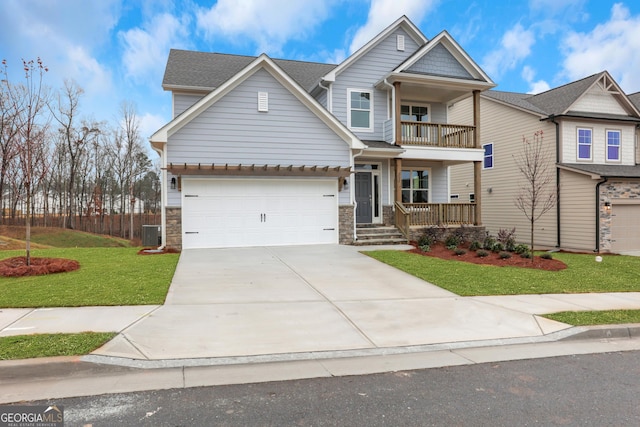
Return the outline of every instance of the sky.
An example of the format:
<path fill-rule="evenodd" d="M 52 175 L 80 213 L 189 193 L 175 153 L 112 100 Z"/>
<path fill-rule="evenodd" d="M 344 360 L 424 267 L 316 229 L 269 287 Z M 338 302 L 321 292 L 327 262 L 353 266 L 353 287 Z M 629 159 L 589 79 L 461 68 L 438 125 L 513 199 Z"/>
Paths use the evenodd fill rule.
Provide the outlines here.
<path fill-rule="evenodd" d="M 171 95 L 160 87 L 170 48 L 248 55 L 266 54 L 273 58 L 339 63 L 402 15 L 407 15 L 429 40 L 446 29 L 469 55 L 498 85 L 497 90 L 538 93 L 605 70 L 609 72 L 626 93 L 640 92 L 640 2 L 636 0 L 613 1 L 601 0 L 232 0 L 206 1 L 202 0 L 0 0 L 0 58 L 7 61 L 10 81 L 21 82 L 21 61 L 40 57 L 49 70 L 44 83 L 56 90 L 63 87 L 65 79 L 71 79 L 84 90 L 80 108 L 83 118 L 116 122 L 123 101 L 135 104 L 140 121 L 142 137 L 147 138 L 171 119 Z"/>

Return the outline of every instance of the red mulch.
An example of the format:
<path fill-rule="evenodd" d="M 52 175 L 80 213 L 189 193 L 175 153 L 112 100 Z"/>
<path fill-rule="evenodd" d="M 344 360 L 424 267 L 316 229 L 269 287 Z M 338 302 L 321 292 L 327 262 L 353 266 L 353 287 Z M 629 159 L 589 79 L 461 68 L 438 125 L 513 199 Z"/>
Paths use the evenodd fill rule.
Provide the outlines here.
<path fill-rule="evenodd" d="M 557 271 L 565 269 L 567 267 L 565 263 L 556 259 L 544 259 L 534 255 L 533 261 L 527 258 L 523 258 L 513 252 L 511 258 L 501 259 L 498 254 L 489 251 L 489 255 L 485 257 L 478 257 L 475 251 L 470 251 L 467 246 L 460 245 L 459 247 L 468 251 L 463 255 L 456 255 L 453 251 L 446 248 L 444 244 L 440 243 L 432 244 L 430 252 L 423 252 L 417 247 L 409 251 L 410 252 L 426 256 L 430 256 L 448 260 L 462 261 L 477 264 L 500 266 L 508 266 L 540 269 L 550 271 Z"/>
<path fill-rule="evenodd" d="M 56 273 L 67 272 L 77 270 L 80 266 L 78 262 L 74 260 L 63 259 L 59 258 L 31 258 L 31 265 L 27 267 L 26 256 L 10 258 L 0 261 L 0 276 L 7 277 L 17 277 L 41 275 Z"/>
<path fill-rule="evenodd" d="M 155 255 L 162 254 L 175 253 L 179 253 L 180 251 L 176 249 L 172 248 L 164 248 L 161 250 L 156 249 L 158 248 L 144 248 L 137 252 L 138 255 Z"/>

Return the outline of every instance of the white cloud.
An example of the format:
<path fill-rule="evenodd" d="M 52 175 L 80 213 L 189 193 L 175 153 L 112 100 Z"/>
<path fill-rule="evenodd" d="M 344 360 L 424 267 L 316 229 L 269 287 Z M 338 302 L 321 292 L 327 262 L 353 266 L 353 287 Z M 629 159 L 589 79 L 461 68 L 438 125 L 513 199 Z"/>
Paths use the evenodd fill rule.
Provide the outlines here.
<path fill-rule="evenodd" d="M 257 45 L 257 53 L 280 54 L 284 45 L 290 40 L 295 39 L 299 40 L 303 39 L 325 20 L 335 0 L 297 1 L 293 2 L 289 0 L 219 0 L 210 8 L 200 9 L 197 13 L 197 28 L 202 31 L 207 39 L 212 40 L 221 37 L 232 43 L 249 40 Z"/>
<path fill-rule="evenodd" d="M 531 52 L 531 47 L 535 44 L 535 39 L 533 31 L 524 29 L 525 28 L 519 23 L 512 28 L 505 32 L 501 40 L 499 48 L 487 54 L 483 59 L 482 68 L 495 80 L 500 78 L 506 71 L 514 69 L 522 60 L 529 56 Z"/>
<path fill-rule="evenodd" d="M 367 21 L 362 27 L 357 30 L 349 49 L 351 54 L 360 48 L 402 15 L 406 15 L 414 24 L 418 25 L 427 13 L 431 11 L 437 4 L 439 0 L 371 0 L 371 4 L 368 15 Z"/>
<path fill-rule="evenodd" d="M 119 34 L 124 47 L 122 62 L 128 76 L 136 80 L 146 79 L 160 73 L 159 64 L 163 63 L 170 48 L 185 44 L 181 42 L 188 37 L 189 18 L 185 16 L 178 18 L 168 13 L 162 13 L 154 16 L 150 21 L 143 24 L 142 28 L 134 28 Z"/>
<path fill-rule="evenodd" d="M 165 117 L 147 112 L 138 117 L 139 123 L 139 128 L 141 137 L 145 140 L 167 123 L 167 121 Z"/>
<path fill-rule="evenodd" d="M 640 51 L 640 15 L 632 16 L 628 8 L 618 2 L 611 8 L 611 16 L 609 20 L 596 26 L 593 30 L 587 33 L 571 32 L 562 43 L 564 56 L 562 74 L 571 80 L 575 80 L 605 70 L 611 74 L 626 92 L 630 93 L 640 90 L 640 56 L 636 54 Z"/>
<path fill-rule="evenodd" d="M 550 89 L 550 85 L 544 80 L 539 80 L 535 81 L 535 71 L 529 66 L 524 66 L 521 74 L 523 79 L 529 84 L 530 88 L 527 93 L 531 94 L 535 94 L 539 93 L 544 92 Z"/>

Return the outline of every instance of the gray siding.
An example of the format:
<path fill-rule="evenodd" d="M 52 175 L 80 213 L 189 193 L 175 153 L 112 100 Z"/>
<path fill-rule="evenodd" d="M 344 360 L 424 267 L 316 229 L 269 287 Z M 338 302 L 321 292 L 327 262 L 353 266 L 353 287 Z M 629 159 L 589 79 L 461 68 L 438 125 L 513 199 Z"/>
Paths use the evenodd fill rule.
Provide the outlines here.
<path fill-rule="evenodd" d="M 439 44 L 431 49 L 428 53 L 409 68 L 408 71 L 421 74 L 426 74 L 451 77 L 458 78 L 473 79 L 473 77 L 454 57 L 443 44 Z"/>
<path fill-rule="evenodd" d="M 332 86 L 332 98 L 333 114 L 343 123 L 347 125 L 348 102 L 347 89 L 364 89 L 373 91 L 374 127 L 373 132 L 353 132 L 360 138 L 366 140 L 383 140 L 383 121 L 388 118 L 387 105 L 387 91 L 374 90 L 373 85 L 385 75 L 398 66 L 420 47 L 413 41 L 403 29 L 397 29 L 385 39 L 337 76 Z M 396 38 L 397 34 L 405 35 L 405 51 L 396 50 Z"/>
<path fill-rule="evenodd" d="M 184 163 L 221 164 L 291 165 L 350 166 L 350 151 L 348 145 L 265 70 L 259 70 L 223 98 L 196 117 L 170 137 L 167 146 L 167 163 L 180 164 Z M 257 94 L 261 90 L 269 93 L 269 112 L 257 112 Z M 180 206 L 180 192 L 168 189 L 168 206 Z M 344 189 L 340 194 L 341 202 L 348 199 L 343 197 Z"/>
<path fill-rule="evenodd" d="M 174 117 L 176 117 L 187 109 L 201 99 L 205 95 L 182 94 L 178 94 L 174 93 L 173 98 L 173 107 Z"/>

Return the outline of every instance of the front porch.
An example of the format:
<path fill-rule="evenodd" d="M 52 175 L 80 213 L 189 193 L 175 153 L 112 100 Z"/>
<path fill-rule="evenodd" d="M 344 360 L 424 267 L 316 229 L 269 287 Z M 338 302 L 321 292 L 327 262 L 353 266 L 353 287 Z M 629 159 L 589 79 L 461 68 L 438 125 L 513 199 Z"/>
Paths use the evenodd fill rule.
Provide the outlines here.
<path fill-rule="evenodd" d="M 412 227 L 425 227 L 434 226 L 445 227 L 449 226 L 474 225 L 476 216 L 476 203 L 408 203 L 396 202 L 394 219 L 395 225 L 403 234 L 407 238 L 411 239 L 412 233 Z"/>

